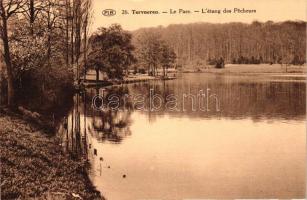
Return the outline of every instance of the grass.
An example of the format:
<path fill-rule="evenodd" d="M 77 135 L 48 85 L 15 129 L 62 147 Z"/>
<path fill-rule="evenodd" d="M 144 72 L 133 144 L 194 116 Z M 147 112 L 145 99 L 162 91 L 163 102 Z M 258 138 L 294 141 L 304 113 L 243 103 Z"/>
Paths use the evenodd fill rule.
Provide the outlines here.
<path fill-rule="evenodd" d="M 98 191 L 92 185 L 87 175 L 86 170 L 87 164 L 85 160 L 73 160 L 63 154 L 59 139 L 54 136 L 50 136 L 46 134 L 41 130 L 34 126 L 26 122 L 16 115 L 8 115 L 0 112 L 0 124 L 1 178 L 1 199 L 55 199 L 59 200 L 64 199 L 103 199 Z"/>

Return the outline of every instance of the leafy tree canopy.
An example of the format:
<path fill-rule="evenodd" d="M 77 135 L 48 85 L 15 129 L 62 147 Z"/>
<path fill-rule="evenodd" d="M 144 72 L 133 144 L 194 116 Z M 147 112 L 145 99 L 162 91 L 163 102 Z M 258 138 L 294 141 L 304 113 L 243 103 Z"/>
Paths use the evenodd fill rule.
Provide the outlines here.
<path fill-rule="evenodd" d="M 88 63 L 89 67 L 97 71 L 101 71 L 106 72 L 109 78 L 117 78 L 122 79 L 124 70 L 131 64 L 135 62 L 135 59 L 132 53 L 134 47 L 131 43 L 132 35 L 128 32 L 123 30 L 121 26 L 117 24 L 114 24 L 107 28 L 102 27 L 90 37 L 89 45 L 90 44 L 91 51 L 88 58 Z"/>

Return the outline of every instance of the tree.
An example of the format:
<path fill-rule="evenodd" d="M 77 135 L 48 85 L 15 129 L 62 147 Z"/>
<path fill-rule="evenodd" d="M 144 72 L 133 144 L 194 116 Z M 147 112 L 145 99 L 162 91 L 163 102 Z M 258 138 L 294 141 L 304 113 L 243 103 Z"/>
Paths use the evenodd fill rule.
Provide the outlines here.
<path fill-rule="evenodd" d="M 160 62 L 162 66 L 163 70 L 163 76 L 165 77 L 167 76 L 166 72 L 168 68 L 172 66 L 175 62 L 176 58 L 176 54 L 175 54 L 174 50 L 164 43 L 163 45 L 162 43 L 161 49 Z"/>
<path fill-rule="evenodd" d="M 13 107 L 15 103 L 15 93 L 14 82 L 13 69 L 11 57 L 9 41 L 8 32 L 8 22 L 10 18 L 20 12 L 20 10 L 25 4 L 25 2 L 21 0 L 7 0 L 9 1 L 0 0 L 0 7 L 1 25 L 0 30 L 1 28 L 1 37 L 3 45 L 3 52 L 4 59 L 6 66 L 7 75 L 8 83 L 8 103 L 9 107 Z"/>
<path fill-rule="evenodd" d="M 65 31 L 65 58 L 66 66 L 74 68 L 75 74 L 75 79 L 79 81 L 81 75 L 82 69 L 85 74 L 87 64 L 88 46 L 88 39 L 89 31 L 88 31 L 92 15 L 91 13 L 92 7 L 92 0 L 64 0 L 62 6 L 63 8 L 61 16 L 63 20 L 63 27 L 62 27 Z"/>
<path fill-rule="evenodd" d="M 37 18 L 39 13 L 43 10 L 45 5 L 43 0 L 27 0 L 26 2 L 26 6 L 22 9 L 26 12 L 23 13 L 24 15 L 27 19 L 29 23 L 30 31 L 31 35 L 35 34 L 34 33 L 35 26 L 35 22 Z"/>
<path fill-rule="evenodd" d="M 134 49 L 131 43 L 132 35 L 128 32 L 123 30 L 120 25 L 114 24 L 107 28 L 99 28 L 97 32 L 93 34 L 90 38 L 89 43 L 91 51 L 88 57 L 88 67 L 95 69 L 97 74 L 96 79 L 99 80 L 99 71 L 106 72 L 109 78 L 117 78 L 122 79 L 124 74 L 124 70 L 131 64 L 135 61 L 135 59 L 132 53 Z"/>
<path fill-rule="evenodd" d="M 136 56 L 139 63 L 141 65 L 148 69 L 148 74 L 151 75 L 155 76 L 156 74 L 156 70 L 159 64 L 160 55 L 161 51 L 161 42 L 162 44 L 161 36 L 157 33 L 153 33 L 149 31 L 147 31 L 137 36 L 136 41 L 137 39 L 136 46 Z"/>
<path fill-rule="evenodd" d="M 136 54 L 138 62 L 138 65 L 142 65 L 146 68 L 147 66 L 148 72 L 149 74 L 155 76 L 157 71 L 157 69 L 160 65 L 163 69 L 163 76 L 166 76 L 166 69 L 173 65 L 174 64 L 177 57 L 173 47 L 167 44 L 167 42 L 161 38 L 161 35 L 157 32 L 152 32 L 149 30 L 145 31 L 135 35 L 135 40 L 134 42 L 136 46 Z"/>

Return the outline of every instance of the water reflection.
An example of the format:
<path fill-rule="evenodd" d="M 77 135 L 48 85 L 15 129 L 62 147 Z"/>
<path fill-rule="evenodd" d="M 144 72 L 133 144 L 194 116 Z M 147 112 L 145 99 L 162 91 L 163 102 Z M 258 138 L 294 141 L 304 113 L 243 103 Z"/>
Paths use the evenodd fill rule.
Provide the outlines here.
<path fill-rule="evenodd" d="M 74 95 L 74 105 L 67 117 L 64 118 L 62 123 L 59 128 L 59 132 L 62 133 L 62 141 L 66 151 L 75 157 L 85 156 L 86 158 L 88 148 L 91 148 L 92 144 L 88 144 L 88 135 L 96 138 L 100 142 L 108 141 L 114 143 L 120 143 L 124 137 L 131 135 L 131 132 L 129 128 L 131 121 L 130 117 L 132 112 L 131 102 L 126 102 L 126 107 L 115 110 L 107 109 L 109 110 L 95 110 L 92 105 L 92 98 L 96 95 L 102 93 L 107 97 L 112 94 L 124 95 L 127 91 L 127 88 L 122 87 L 118 88 L 114 87 L 115 88 L 103 89 L 88 89 L 87 91 Z"/>
<path fill-rule="evenodd" d="M 203 198 L 302 198 L 304 194 L 305 176 L 305 145 L 304 124 L 306 105 L 306 86 L 303 77 L 293 76 L 273 76 L 261 75 L 249 76 L 198 74 L 188 74 L 179 79 L 162 82 L 138 83 L 100 89 L 92 88 L 81 94 L 77 94 L 74 98 L 74 106 L 60 128 L 63 144 L 66 150 L 77 159 L 84 158 L 90 161 L 92 168 L 89 173 L 94 183 L 108 199 L 131 199 L 154 198 L 168 199 Z M 120 108 L 116 110 L 109 109 L 95 110 L 92 105 L 92 98 L 97 94 L 103 95 L 107 100 L 110 95 L 115 94 L 121 97 L 128 95 L 134 96 L 140 94 L 146 97 L 146 108 L 150 107 L 149 96 L 152 89 L 163 98 L 163 105 L 167 104 L 169 95 L 180 97 L 184 94 L 196 94 L 201 90 L 208 90 L 219 98 L 220 111 L 215 110 L 215 102 L 209 104 L 210 111 L 193 110 L 193 102 L 188 99 L 185 103 L 185 110 L 171 111 L 163 106 L 158 110 L 145 109 L 140 110 L 137 104 L 130 98 L 120 98 L 126 102 L 120 102 Z M 182 107 L 183 101 L 179 98 L 177 106 Z M 284 177 L 285 173 L 293 178 Z"/>
<path fill-rule="evenodd" d="M 129 87 L 130 93 L 137 94 L 144 94 L 148 99 L 150 95 L 150 89 L 154 89 L 155 93 L 159 94 L 164 97 L 171 95 L 178 97 L 182 97 L 182 94 L 198 94 L 201 90 L 205 91 L 210 88 L 210 94 L 216 94 L 220 104 L 220 113 L 215 110 L 215 101 L 209 103 L 210 111 L 206 112 L 198 110 L 192 111 L 192 103 L 189 99 L 185 101 L 184 110 L 183 105 L 182 98 L 178 98 L 180 100 L 178 104 L 179 112 L 163 109 L 157 110 L 153 113 L 147 110 L 144 114 L 147 112 L 150 119 L 163 115 L 168 115 L 178 117 L 187 116 L 191 118 L 229 118 L 234 119 L 251 118 L 255 120 L 264 119 L 300 119 L 304 118 L 306 105 L 305 102 L 306 86 L 303 79 L 298 82 L 292 80 L 287 82 L 279 81 L 270 77 L 236 76 L 214 75 L 203 75 L 187 74 L 183 79 L 167 82 L 155 82 L 148 84 L 135 84 Z M 169 102 L 165 98 L 164 103 Z"/>

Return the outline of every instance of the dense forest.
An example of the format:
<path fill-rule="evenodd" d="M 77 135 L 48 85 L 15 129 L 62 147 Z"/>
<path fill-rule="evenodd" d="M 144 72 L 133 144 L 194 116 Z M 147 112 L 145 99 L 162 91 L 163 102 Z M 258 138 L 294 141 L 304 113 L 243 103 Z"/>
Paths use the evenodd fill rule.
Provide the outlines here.
<path fill-rule="evenodd" d="M 197 66 L 211 63 L 218 59 L 223 58 L 226 63 L 251 64 L 270 63 L 305 64 L 306 52 L 306 22 L 300 21 L 288 21 L 275 23 L 270 21 L 263 23 L 256 21 L 250 24 L 233 22 L 233 23 L 218 24 L 204 23 L 182 24 L 170 25 L 166 27 L 144 28 L 137 30 L 133 32 L 134 38 L 139 38 L 143 35 L 154 34 L 158 35 L 173 48 L 177 56 L 177 64 L 184 66 Z M 138 46 L 138 40 L 134 39 L 134 44 Z"/>

